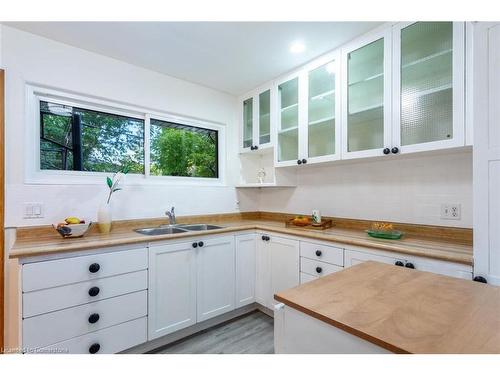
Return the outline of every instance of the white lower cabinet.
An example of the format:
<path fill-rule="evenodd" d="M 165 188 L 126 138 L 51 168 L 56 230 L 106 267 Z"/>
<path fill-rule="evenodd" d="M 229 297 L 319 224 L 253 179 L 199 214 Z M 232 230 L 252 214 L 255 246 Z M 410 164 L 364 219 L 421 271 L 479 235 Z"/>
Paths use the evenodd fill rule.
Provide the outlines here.
<path fill-rule="evenodd" d="M 184 243 L 174 244 L 152 245 L 149 252 L 149 297 L 148 338 L 151 340 L 192 325 L 196 323 L 196 282 L 197 278 L 196 259 L 196 252 L 190 241 Z"/>
<path fill-rule="evenodd" d="M 200 322 L 224 313 L 233 310 L 235 306 L 235 247 L 234 236 L 227 236 L 209 239 L 202 241 L 198 241 L 197 254 L 197 320 Z"/>
<path fill-rule="evenodd" d="M 258 234 L 256 240 L 257 241 L 256 246 L 256 302 L 266 307 L 271 308 L 273 304 L 271 300 L 272 293 L 271 280 L 270 248 L 269 243 L 264 240 L 268 237 L 263 234 Z"/>
<path fill-rule="evenodd" d="M 312 281 L 316 280 L 320 277 L 316 276 L 315 276 L 302 272 L 300 272 L 300 284 L 303 284 Z"/>
<path fill-rule="evenodd" d="M 318 319 L 303 313 L 283 304 L 278 304 L 275 306 L 274 321 L 274 346 L 276 354 L 374 354 L 391 353 L 386 350 L 378 346 L 324 322 Z"/>
<path fill-rule="evenodd" d="M 418 270 L 424 271 L 460 278 L 472 280 L 472 266 L 458 263 L 413 256 L 405 254 L 391 253 L 378 250 L 362 249 L 345 249 L 345 267 L 350 267 L 365 261 L 375 261 Z"/>
<path fill-rule="evenodd" d="M 260 234 L 257 243 L 257 291 L 256 298 L 257 302 L 271 309 L 274 307 L 274 294 L 279 292 L 299 285 L 299 241 L 267 234 Z"/>
<path fill-rule="evenodd" d="M 84 335 L 49 346 L 36 351 L 35 354 L 113 354 L 138 345 L 147 341 L 147 317 L 140 318 Z"/>
<path fill-rule="evenodd" d="M 235 237 L 236 280 L 236 308 L 244 306 L 249 304 L 255 302 L 256 296 L 256 234 L 252 233 L 253 234 L 240 235 Z"/>

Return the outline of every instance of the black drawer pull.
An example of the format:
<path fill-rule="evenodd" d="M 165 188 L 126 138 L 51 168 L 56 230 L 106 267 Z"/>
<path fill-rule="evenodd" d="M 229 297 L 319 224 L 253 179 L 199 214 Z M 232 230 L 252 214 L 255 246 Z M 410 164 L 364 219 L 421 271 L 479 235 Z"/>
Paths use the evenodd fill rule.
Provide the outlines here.
<path fill-rule="evenodd" d="M 100 318 L 99 314 L 95 313 L 94 313 L 90 315 L 88 319 L 88 322 L 92 324 L 96 323 Z"/>
<path fill-rule="evenodd" d="M 91 273 L 95 273 L 99 271 L 100 269 L 100 265 L 98 263 L 94 263 L 89 266 L 89 272 Z"/>
<path fill-rule="evenodd" d="M 316 267 L 316 272 L 319 273 L 317 274 L 322 273 L 322 268 L 320 267 Z"/>
<path fill-rule="evenodd" d="M 192 245 L 193 248 L 197 248 L 198 247 L 198 243 L 194 242 Z"/>
<path fill-rule="evenodd" d="M 205 246 L 204 245 L 204 242 L 200 241 L 199 243 L 198 241 L 198 246 L 201 247 Z"/>
<path fill-rule="evenodd" d="M 100 349 L 100 344 L 96 343 L 95 343 L 91 345 L 88 350 L 90 354 L 96 354 Z"/>
<path fill-rule="evenodd" d="M 473 281 L 483 283 L 487 283 L 487 282 L 486 278 L 485 278 L 481 276 L 475 276 L 473 279 Z"/>
<path fill-rule="evenodd" d="M 404 267 L 404 263 L 401 261 L 396 261 L 395 264 L 397 266 Z"/>
<path fill-rule="evenodd" d="M 405 264 L 405 266 L 406 268 L 415 269 L 415 266 L 411 263 L 409 262 Z"/>
<path fill-rule="evenodd" d="M 88 292 L 89 295 L 93 297 L 97 296 L 99 294 L 100 290 L 100 288 L 98 287 L 91 287 Z"/>
<path fill-rule="evenodd" d="M 322 253 L 320 250 L 316 250 L 315 255 L 319 257 L 323 254 Z"/>

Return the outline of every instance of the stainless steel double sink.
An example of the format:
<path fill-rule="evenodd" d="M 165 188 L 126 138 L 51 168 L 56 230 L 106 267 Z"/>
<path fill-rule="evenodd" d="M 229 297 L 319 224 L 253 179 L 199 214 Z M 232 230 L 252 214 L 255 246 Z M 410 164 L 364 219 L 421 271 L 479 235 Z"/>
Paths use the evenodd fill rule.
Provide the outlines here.
<path fill-rule="evenodd" d="M 197 231 L 210 230 L 220 229 L 224 227 L 216 225 L 208 224 L 174 224 L 172 225 L 165 225 L 157 227 L 135 229 L 135 232 L 145 235 L 158 235 L 173 234 L 189 232 Z"/>

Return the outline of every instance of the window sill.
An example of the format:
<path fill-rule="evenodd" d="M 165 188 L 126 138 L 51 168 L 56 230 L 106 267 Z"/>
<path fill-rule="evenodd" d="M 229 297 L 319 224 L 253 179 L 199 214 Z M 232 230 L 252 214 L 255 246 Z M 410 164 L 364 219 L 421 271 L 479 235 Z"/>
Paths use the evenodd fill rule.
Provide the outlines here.
<path fill-rule="evenodd" d="M 105 186 L 107 176 L 112 177 L 113 173 L 89 172 L 83 174 L 79 172 L 67 171 L 38 171 L 26 177 L 24 183 L 30 185 L 100 185 Z M 214 179 L 207 178 L 185 177 L 159 176 L 149 176 L 134 174 L 126 175 L 124 185 L 141 186 L 200 186 L 223 187 L 227 186 L 225 182 L 222 178 Z"/>

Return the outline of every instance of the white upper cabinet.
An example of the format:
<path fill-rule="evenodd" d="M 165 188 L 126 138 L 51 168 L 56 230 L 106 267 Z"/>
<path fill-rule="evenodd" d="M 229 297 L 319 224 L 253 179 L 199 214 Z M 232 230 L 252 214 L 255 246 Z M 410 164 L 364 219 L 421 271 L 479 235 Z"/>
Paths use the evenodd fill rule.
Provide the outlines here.
<path fill-rule="evenodd" d="M 341 115 L 340 98 L 341 85 L 340 84 L 340 54 L 336 53 L 328 55 L 312 64 L 307 67 L 307 84 L 304 86 L 307 91 L 304 95 L 307 101 L 307 107 L 305 127 L 305 131 L 303 132 L 302 153 L 301 157 L 308 163 L 315 163 L 340 159 L 340 119 Z"/>
<path fill-rule="evenodd" d="M 464 64 L 465 24 L 458 22 L 417 22 L 398 24 L 393 29 L 393 54 L 394 58 L 393 83 L 393 138 L 391 152 L 413 152 L 461 146 L 465 146 L 464 104 L 465 94 L 464 85 L 465 75 Z"/>
<path fill-rule="evenodd" d="M 272 86 L 261 88 L 243 98 L 242 152 L 258 149 L 274 147 L 274 167 L 284 167 L 346 159 L 374 157 L 465 146 L 465 22 L 411 22 L 384 26 L 364 35 L 337 50 L 322 56 L 293 72 L 275 80 Z"/>
<path fill-rule="evenodd" d="M 278 142 L 276 156 L 277 166 L 301 165 L 340 159 L 340 87 L 339 72 L 340 58 L 338 52 L 323 57 L 306 66 L 299 74 L 288 77 L 280 82 L 277 86 L 278 98 Z"/>
<path fill-rule="evenodd" d="M 272 147 L 273 110 L 273 93 L 270 85 L 269 87 L 262 87 L 243 97 L 242 102 L 242 113 L 241 120 L 242 122 L 240 142 L 240 152 L 246 152 L 262 150 Z"/>
<path fill-rule="evenodd" d="M 342 159 L 348 159 L 362 157 L 367 157 L 383 155 L 385 149 L 390 147 L 391 141 L 391 29 L 388 28 L 359 39 L 342 49 L 342 132 L 343 136 L 342 143 Z"/>
<path fill-rule="evenodd" d="M 299 131 L 300 123 L 303 123 L 304 113 L 304 109 L 299 96 L 304 83 L 303 75 L 294 75 L 281 80 L 277 85 L 277 135 L 276 156 L 275 160 L 277 165 L 282 166 L 296 165 L 299 158 Z"/>

